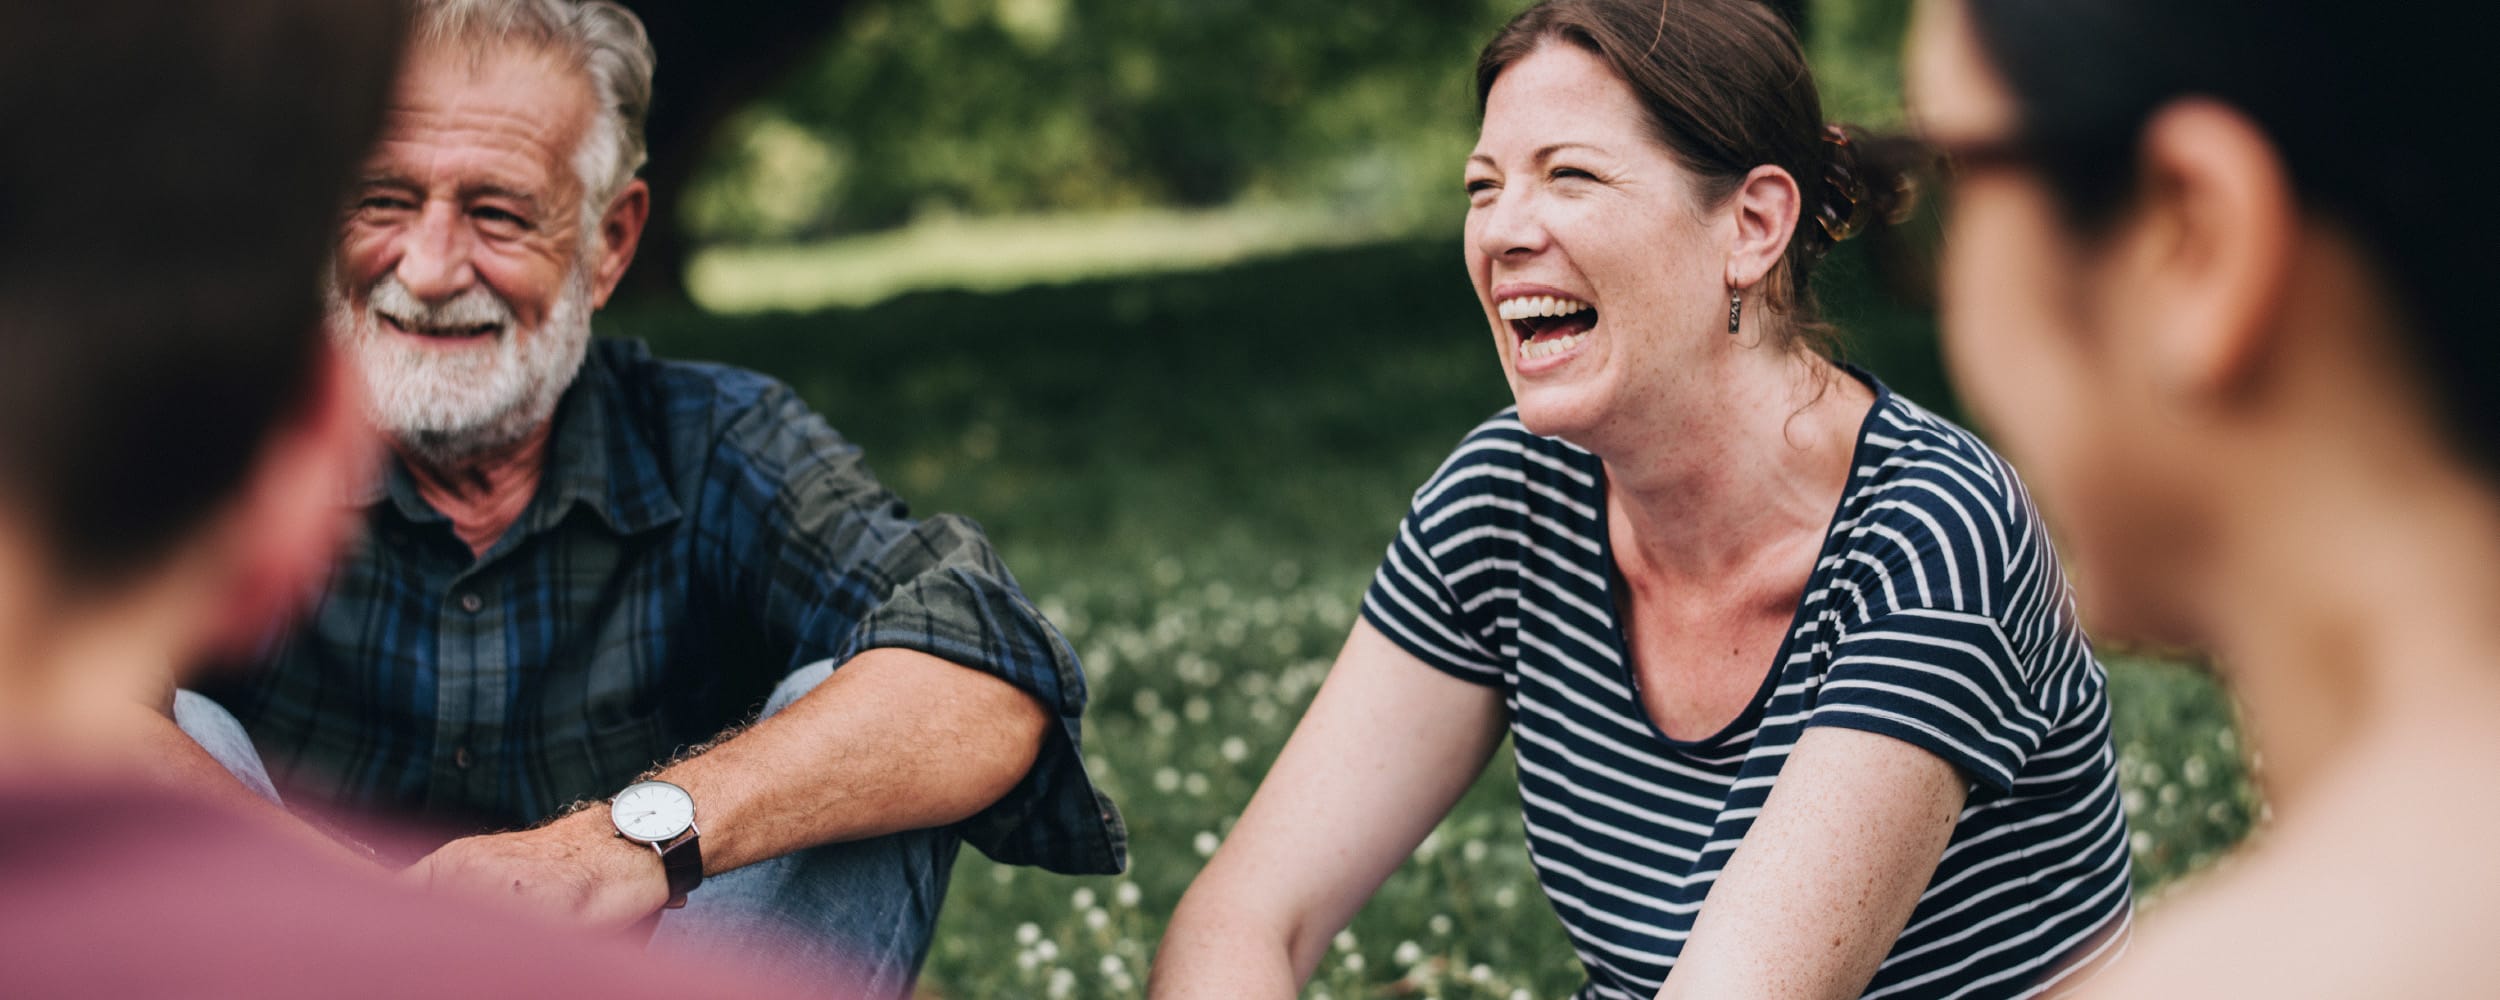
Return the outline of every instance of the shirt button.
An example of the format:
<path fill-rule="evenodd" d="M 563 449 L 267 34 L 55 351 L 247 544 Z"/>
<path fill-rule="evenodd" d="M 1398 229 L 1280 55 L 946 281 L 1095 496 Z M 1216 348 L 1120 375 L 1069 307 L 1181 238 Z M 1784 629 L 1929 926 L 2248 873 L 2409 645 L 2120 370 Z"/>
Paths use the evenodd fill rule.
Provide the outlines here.
<path fill-rule="evenodd" d="M 469 769 L 473 762 L 471 753 L 468 747 L 464 745 L 457 748 L 454 753 L 453 762 L 458 769 L 465 770 Z"/>
<path fill-rule="evenodd" d="M 462 594 L 459 599 L 459 605 L 465 612 L 476 613 L 481 609 L 483 604 L 482 600 L 475 592 Z"/>

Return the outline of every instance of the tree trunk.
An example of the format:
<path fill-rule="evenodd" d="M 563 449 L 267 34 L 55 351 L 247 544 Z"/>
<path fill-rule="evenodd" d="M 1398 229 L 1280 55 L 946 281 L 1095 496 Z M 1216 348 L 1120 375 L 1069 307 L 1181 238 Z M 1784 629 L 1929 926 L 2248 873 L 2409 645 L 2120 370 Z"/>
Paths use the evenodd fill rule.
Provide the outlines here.
<path fill-rule="evenodd" d="M 845 0 L 710 2 L 706 0 L 620 0 L 642 18 L 658 57 L 653 100 L 647 127 L 649 159 L 642 173 L 652 189 L 652 214 L 634 263 L 621 284 L 619 296 L 640 300 L 685 300 L 685 270 L 691 249 L 683 231 L 681 205 L 688 185 L 727 121 L 770 89 L 803 61 L 819 51 L 849 5 Z"/>

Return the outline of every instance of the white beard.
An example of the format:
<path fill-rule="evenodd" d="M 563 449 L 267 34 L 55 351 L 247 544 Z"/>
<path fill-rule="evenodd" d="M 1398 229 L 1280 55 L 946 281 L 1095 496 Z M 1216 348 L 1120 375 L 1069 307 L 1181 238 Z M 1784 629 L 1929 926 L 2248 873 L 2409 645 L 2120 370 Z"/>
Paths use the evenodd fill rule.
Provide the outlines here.
<path fill-rule="evenodd" d="M 551 419 L 561 397 L 578 373 L 590 336 L 591 295 L 587 271 L 576 267 L 540 329 L 519 331 L 508 302 L 481 285 L 437 305 L 424 303 L 389 273 L 368 289 L 362 310 L 349 303 L 334 277 L 327 282 L 328 334 L 364 376 L 367 416 L 375 426 L 427 461 L 449 466 L 524 439 Z M 422 327 L 449 327 L 500 324 L 491 343 L 457 345 L 448 351 L 385 328 L 379 315 L 384 312 Z"/>

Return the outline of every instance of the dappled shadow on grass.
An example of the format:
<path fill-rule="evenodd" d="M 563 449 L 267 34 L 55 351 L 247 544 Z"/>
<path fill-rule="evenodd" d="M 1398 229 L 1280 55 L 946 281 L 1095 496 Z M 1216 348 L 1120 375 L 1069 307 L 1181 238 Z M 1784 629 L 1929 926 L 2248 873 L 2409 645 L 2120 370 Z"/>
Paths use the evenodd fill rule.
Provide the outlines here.
<path fill-rule="evenodd" d="M 916 293 L 870 307 L 726 318 L 690 311 L 638 311 L 603 317 L 602 332 L 649 338 L 663 355 L 725 360 L 782 378 L 867 452 L 872 468 L 921 512 L 956 511 L 982 521 L 1032 593 L 1086 659 L 1095 690 L 1087 751 L 1097 777 L 1131 819 L 1134 868 L 1125 878 L 1065 879 L 966 860 L 958 872 L 926 981 L 950 996 L 1136 996 L 1168 911 L 1242 808 L 1320 681 L 1409 496 L 1467 430 L 1509 400 L 1454 239 L 1313 253 L 1214 270 L 982 293 Z M 1388 882 L 1324 961 L 1318 983 L 1336 995 L 1556 996 L 1578 985 L 1579 971 L 1536 885 L 1520 838 L 1518 798 L 1505 752 L 1419 855 Z M 2207 680 L 2157 663 L 2112 667 L 2128 802 L 2139 811 L 2138 882 L 2151 885 L 2211 855 L 2244 831 L 2252 805 L 2227 732 L 2228 706 Z M 1847 246 L 1817 275 L 1828 318 L 1847 331 L 1849 356 L 1907 396 L 1952 417 L 1928 319 L 1875 293 L 1864 262 Z"/>

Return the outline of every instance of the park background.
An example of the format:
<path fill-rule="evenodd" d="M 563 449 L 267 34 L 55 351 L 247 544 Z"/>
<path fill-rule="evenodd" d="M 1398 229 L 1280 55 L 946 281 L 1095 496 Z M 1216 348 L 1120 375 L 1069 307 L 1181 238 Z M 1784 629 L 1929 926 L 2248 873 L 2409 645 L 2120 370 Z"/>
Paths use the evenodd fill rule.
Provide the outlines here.
<path fill-rule="evenodd" d="M 1077 646 L 1094 685 L 1085 749 L 1095 780 L 1122 805 L 1132 838 L 1132 870 L 1120 877 L 1069 878 L 994 865 L 968 851 L 958 866 L 922 991 L 949 998 L 1138 996 L 1167 913 L 1237 817 L 1322 678 L 1410 494 L 1464 432 L 1508 399 L 1461 261 L 1459 166 L 1473 140 L 1472 59 L 1518 0 L 867 0 L 719 5 L 692 0 L 633 0 L 661 54 L 652 131 L 656 225 L 603 334 L 649 338 L 663 353 L 743 364 L 785 380 L 865 450 L 877 473 L 921 512 L 957 511 L 982 521 L 1027 590 Z M 1582 973 L 1532 877 L 1508 751 L 1336 942 L 1306 995 L 1317 997 L 1560 997 Z M 2262 815 L 2225 696 L 2202 674 L 2170 658 L 2105 647 L 2139 898 L 2148 902 L 2234 845 Z M 1816 287 L 1853 360 L 1947 416 L 1961 413 L 1938 367 L 1933 323 L 1850 243 L 1821 270 Z M 1801 24 L 1830 118 L 1880 127 L 1900 124 L 1898 52 L 1909 0 L 1789 0 L 1782 13 Z"/>

